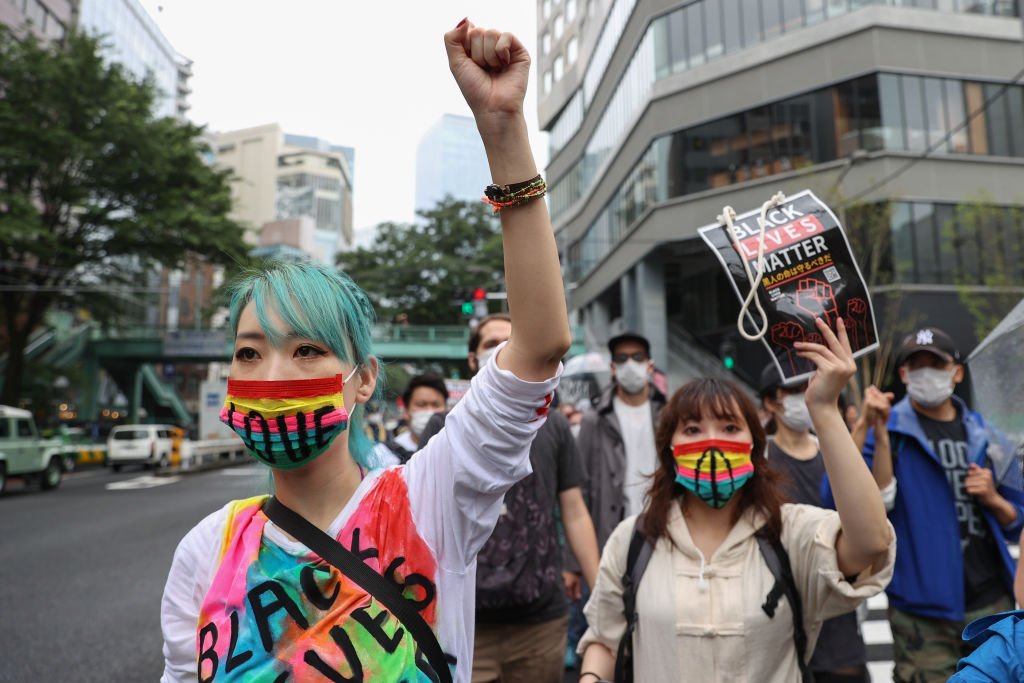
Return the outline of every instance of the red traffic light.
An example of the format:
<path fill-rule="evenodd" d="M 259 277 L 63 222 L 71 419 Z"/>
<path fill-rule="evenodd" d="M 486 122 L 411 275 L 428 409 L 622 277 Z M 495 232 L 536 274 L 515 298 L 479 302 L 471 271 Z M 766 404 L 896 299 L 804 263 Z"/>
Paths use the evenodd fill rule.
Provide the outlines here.
<path fill-rule="evenodd" d="M 479 288 L 474 289 L 473 294 L 473 300 L 482 300 L 486 299 L 486 293 L 485 289 L 477 287 Z"/>

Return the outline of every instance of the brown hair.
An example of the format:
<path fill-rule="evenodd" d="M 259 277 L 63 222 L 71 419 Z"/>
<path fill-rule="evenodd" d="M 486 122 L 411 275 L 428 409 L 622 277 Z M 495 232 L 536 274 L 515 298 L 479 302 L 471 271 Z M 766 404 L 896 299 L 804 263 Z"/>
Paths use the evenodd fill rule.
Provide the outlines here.
<path fill-rule="evenodd" d="M 787 501 L 780 487 L 783 476 L 772 468 L 765 456 L 767 437 L 760 423 L 754 403 L 737 385 L 729 380 L 703 378 L 690 381 L 675 392 L 661 412 L 656 431 L 656 443 L 659 465 L 648 493 L 649 504 L 643 518 L 642 531 L 650 538 L 668 537 L 668 521 L 671 507 L 680 500 L 684 510 L 690 499 L 675 481 L 677 471 L 671 443 L 673 435 L 681 422 L 712 416 L 717 419 L 730 419 L 746 422 L 752 437 L 753 445 L 751 456 L 754 469 L 753 476 L 738 492 L 739 503 L 734 509 L 732 523 L 736 522 L 749 507 L 759 511 L 766 517 L 765 531 L 772 537 L 778 538 L 781 533 L 781 505 Z"/>
<path fill-rule="evenodd" d="M 512 321 L 511 316 L 506 313 L 494 313 L 486 316 L 481 319 L 471 333 L 468 342 L 468 352 L 475 353 L 478 347 L 481 342 L 482 330 L 487 323 L 497 320 L 502 320 L 511 323 Z"/>

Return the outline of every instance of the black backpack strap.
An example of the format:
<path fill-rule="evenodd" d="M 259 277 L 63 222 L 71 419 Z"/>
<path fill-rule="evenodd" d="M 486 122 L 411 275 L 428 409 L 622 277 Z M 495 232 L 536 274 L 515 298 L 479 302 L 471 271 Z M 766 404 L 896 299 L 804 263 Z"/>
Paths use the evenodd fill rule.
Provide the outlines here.
<path fill-rule="evenodd" d="M 616 658 L 614 679 L 616 683 L 629 683 L 633 680 L 632 653 L 632 636 L 635 629 L 637 616 L 636 609 L 636 593 L 641 579 L 646 569 L 654 549 L 654 542 L 643 535 L 640 530 L 642 515 L 637 518 L 628 549 L 626 569 L 622 578 L 624 611 L 626 622 L 626 629 L 620 641 Z"/>
<path fill-rule="evenodd" d="M 410 601 L 406 599 L 394 584 L 375 571 L 339 542 L 284 505 L 275 497 L 271 497 L 264 505 L 263 510 L 269 519 L 357 584 L 387 608 L 407 630 L 426 659 L 433 672 L 423 672 L 439 683 L 452 683 L 452 677 L 448 662 L 433 631 Z"/>
<path fill-rule="evenodd" d="M 793 616 L 793 636 L 796 653 L 803 683 L 813 683 L 813 676 L 806 661 L 808 640 L 803 621 L 802 600 L 796 586 L 788 554 L 778 538 L 771 538 L 763 529 L 755 535 L 760 551 L 774 578 L 775 582 L 762 607 L 769 618 L 774 618 L 779 599 L 784 594 L 789 602 Z"/>

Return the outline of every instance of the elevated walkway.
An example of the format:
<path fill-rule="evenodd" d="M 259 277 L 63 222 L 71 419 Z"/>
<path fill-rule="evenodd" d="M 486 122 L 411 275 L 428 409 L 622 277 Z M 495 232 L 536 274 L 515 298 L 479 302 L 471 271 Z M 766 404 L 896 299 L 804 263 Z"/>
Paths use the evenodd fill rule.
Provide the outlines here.
<path fill-rule="evenodd" d="M 132 402 L 132 415 L 138 415 L 140 407 L 145 407 L 150 415 L 160 416 L 186 427 L 193 423 L 193 418 L 176 392 L 155 369 L 155 364 L 230 362 L 233 346 L 225 330 L 166 330 L 148 327 L 129 327 L 106 331 L 91 321 L 71 323 L 67 316 L 57 316 L 32 336 L 26 354 L 26 362 L 47 364 L 52 367 L 65 367 L 81 363 L 82 373 L 79 412 L 83 419 L 92 420 L 98 416 L 98 395 L 101 367 Z M 443 326 L 417 326 L 379 325 L 373 331 L 374 352 L 385 362 L 464 361 L 471 330 L 465 325 Z M 576 334 L 569 356 L 585 351 L 582 337 Z M 0 377 L 6 364 L 6 356 L 0 356 Z"/>

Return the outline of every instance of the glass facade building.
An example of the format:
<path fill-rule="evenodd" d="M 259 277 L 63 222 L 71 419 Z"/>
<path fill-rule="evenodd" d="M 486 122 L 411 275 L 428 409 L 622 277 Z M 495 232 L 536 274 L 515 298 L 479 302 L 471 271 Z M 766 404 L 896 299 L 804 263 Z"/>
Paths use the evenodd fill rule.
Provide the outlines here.
<path fill-rule="evenodd" d="M 796 170 L 847 157 L 856 150 L 871 151 L 886 150 L 919 152 L 935 146 L 934 154 L 969 154 L 1024 158 L 1024 86 L 911 75 L 882 73 L 873 74 L 774 102 L 655 138 L 599 215 L 568 252 L 570 273 L 575 280 L 586 275 L 620 240 L 644 211 L 666 200 Z M 566 207 L 552 197 L 552 215 L 557 219 Z M 968 113 L 978 112 L 965 127 Z"/>
<path fill-rule="evenodd" d="M 120 64 L 139 81 L 151 78 L 156 89 L 154 113 L 157 117 L 174 117 L 188 109 L 183 99 L 190 93 L 181 79 L 186 79 L 192 74 L 185 66 L 188 61 L 178 55 L 152 19 L 137 0 L 81 0 L 79 20 L 80 28 L 85 32 L 102 37 L 105 43 L 104 54 L 108 60 Z"/>
<path fill-rule="evenodd" d="M 699 0 L 660 3 L 612 0 L 587 4 L 589 17 L 577 35 L 581 66 L 537 102 L 542 127 L 549 132 L 548 199 L 568 285 L 570 311 L 598 344 L 621 329 L 638 329 L 651 339 L 654 359 L 672 375 L 697 346 L 713 355 L 721 340 L 735 335 L 736 295 L 696 233 L 728 205 L 745 212 L 779 191 L 791 194 L 810 187 L 840 214 L 873 292 L 900 310 L 934 313 L 965 349 L 977 340 L 956 294 L 962 289 L 1010 288 L 1024 296 L 1024 221 L 1024 88 L 1013 81 L 1021 62 L 1019 3 L 1009 0 Z M 764 362 L 759 345 L 747 360 L 752 368 Z M 551 27 L 538 16 L 540 34 Z"/>

